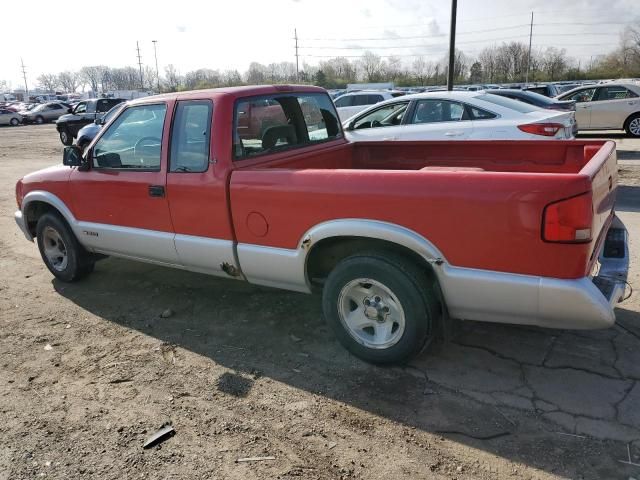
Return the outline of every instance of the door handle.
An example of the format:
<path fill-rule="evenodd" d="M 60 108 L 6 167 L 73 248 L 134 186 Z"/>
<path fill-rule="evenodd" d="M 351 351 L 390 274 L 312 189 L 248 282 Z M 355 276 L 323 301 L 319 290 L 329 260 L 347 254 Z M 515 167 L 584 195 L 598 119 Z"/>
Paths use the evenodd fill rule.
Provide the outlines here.
<path fill-rule="evenodd" d="M 165 187 L 162 185 L 149 185 L 148 189 L 149 195 L 149 196 L 154 197 L 164 197 L 165 195 Z"/>
<path fill-rule="evenodd" d="M 462 136 L 463 134 L 463 132 L 446 132 L 445 135 L 446 136 L 452 137 L 453 136 Z"/>

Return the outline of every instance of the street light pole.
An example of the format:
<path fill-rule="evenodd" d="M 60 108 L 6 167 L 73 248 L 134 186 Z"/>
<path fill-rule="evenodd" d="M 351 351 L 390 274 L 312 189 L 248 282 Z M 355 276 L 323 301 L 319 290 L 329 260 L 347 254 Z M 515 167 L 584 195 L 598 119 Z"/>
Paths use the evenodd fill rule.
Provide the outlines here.
<path fill-rule="evenodd" d="M 449 57 L 449 63 L 447 83 L 447 90 L 452 92 L 453 88 L 454 79 L 455 59 L 455 46 L 456 26 L 457 4 L 457 0 L 452 0 L 451 7 L 451 19 L 450 34 Z"/>
<path fill-rule="evenodd" d="M 158 40 L 152 40 L 152 42 L 154 46 L 154 52 L 156 69 L 157 83 L 158 94 L 159 93 L 160 93 L 159 71 L 158 67 L 157 52 L 156 46 Z"/>

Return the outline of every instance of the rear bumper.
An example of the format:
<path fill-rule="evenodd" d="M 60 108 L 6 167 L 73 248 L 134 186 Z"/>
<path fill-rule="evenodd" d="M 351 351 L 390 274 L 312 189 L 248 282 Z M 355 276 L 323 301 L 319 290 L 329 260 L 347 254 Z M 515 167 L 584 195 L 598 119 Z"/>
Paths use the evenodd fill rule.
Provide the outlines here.
<path fill-rule="evenodd" d="M 450 315 L 455 318 L 483 321 L 541 326 L 549 328 L 578 329 L 594 329 L 611 327 L 615 322 L 614 308 L 624 294 L 629 263 L 628 234 L 622 222 L 616 217 L 611 225 L 599 256 L 599 270 L 596 276 L 576 279 L 560 279 L 460 268 L 443 265 L 439 278 Z"/>

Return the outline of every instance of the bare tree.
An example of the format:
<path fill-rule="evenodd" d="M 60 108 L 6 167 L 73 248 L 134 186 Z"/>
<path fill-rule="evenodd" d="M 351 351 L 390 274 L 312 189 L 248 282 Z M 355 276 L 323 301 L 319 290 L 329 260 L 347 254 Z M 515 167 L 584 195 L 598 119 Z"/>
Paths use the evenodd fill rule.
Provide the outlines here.
<path fill-rule="evenodd" d="M 105 71 L 108 68 L 104 66 L 86 66 L 81 68 L 80 73 L 81 78 L 88 84 L 92 92 L 97 93 L 102 82 Z"/>
<path fill-rule="evenodd" d="M 182 80 L 178 72 L 173 64 L 170 64 L 165 67 L 165 80 L 166 86 L 169 91 L 176 91 L 182 83 Z"/>
<path fill-rule="evenodd" d="M 72 93 L 76 91 L 79 85 L 79 76 L 77 72 L 66 71 L 58 74 L 58 81 L 61 87 L 65 92 Z"/>
<path fill-rule="evenodd" d="M 376 82 L 381 80 L 382 74 L 382 67 L 383 65 L 381 57 L 367 50 L 362 56 L 359 61 L 359 65 L 362 70 L 364 79 L 368 82 Z"/>
<path fill-rule="evenodd" d="M 433 63 L 428 61 L 422 56 L 415 59 L 412 64 L 412 72 L 417 85 L 422 86 L 427 85 L 429 79 L 433 76 L 435 67 Z"/>
<path fill-rule="evenodd" d="M 565 49 L 558 49 L 554 47 L 548 47 L 544 53 L 542 59 L 542 68 L 547 77 L 548 80 L 559 80 L 562 74 L 564 74 L 568 67 L 568 62 Z"/>
<path fill-rule="evenodd" d="M 257 62 L 252 62 L 249 67 L 245 75 L 246 81 L 248 84 L 255 85 L 264 84 L 266 80 L 267 76 L 267 70 L 265 66 Z"/>
<path fill-rule="evenodd" d="M 143 67 L 143 85 L 145 89 L 152 90 L 156 89 L 158 84 L 158 78 L 157 73 L 155 67 L 147 66 Z"/>
<path fill-rule="evenodd" d="M 53 92 L 57 89 L 60 84 L 58 77 L 58 75 L 54 74 L 41 74 L 37 79 L 39 86 L 48 92 Z"/>

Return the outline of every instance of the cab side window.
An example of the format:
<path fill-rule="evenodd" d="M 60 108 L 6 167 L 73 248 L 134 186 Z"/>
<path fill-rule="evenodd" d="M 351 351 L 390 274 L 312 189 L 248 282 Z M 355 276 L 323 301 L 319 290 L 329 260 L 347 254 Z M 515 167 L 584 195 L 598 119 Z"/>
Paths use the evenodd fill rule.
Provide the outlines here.
<path fill-rule="evenodd" d="M 307 146 L 315 143 L 333 140 L 340 137 L 342 133 L 334 105 L 326 94 L 309 93 L 300 95 L 282 94 L 265 97 L 239 99 L 236 103 L 234 119 L 233 144 L 234 148 L 233 153 L 236 160 Z"/>
<path fill-rule="evenodd" d="M 210 101 L 179 101 L 173 122 L 170 152 L 170 172 L 205 172 L 208 168 L 209 160 L 212 104 Z"/>
<path fill-rule="evenodd" d="M 153 104 L 151 105 L 140 105 L 127 108 L 118 116 L 94 146 L 92 154 L 92 164 L 94 168 L 103 169 L 130 169 L 160 171 L 162 135 L 166 109 L 166 104 Z"/>
<path fill-rule="evenodd" d="M 86 111 L 86 102 L 80 102 L 75 108 L 74 113 L 78 114 L 81 113 L 85 113 Z"/>

